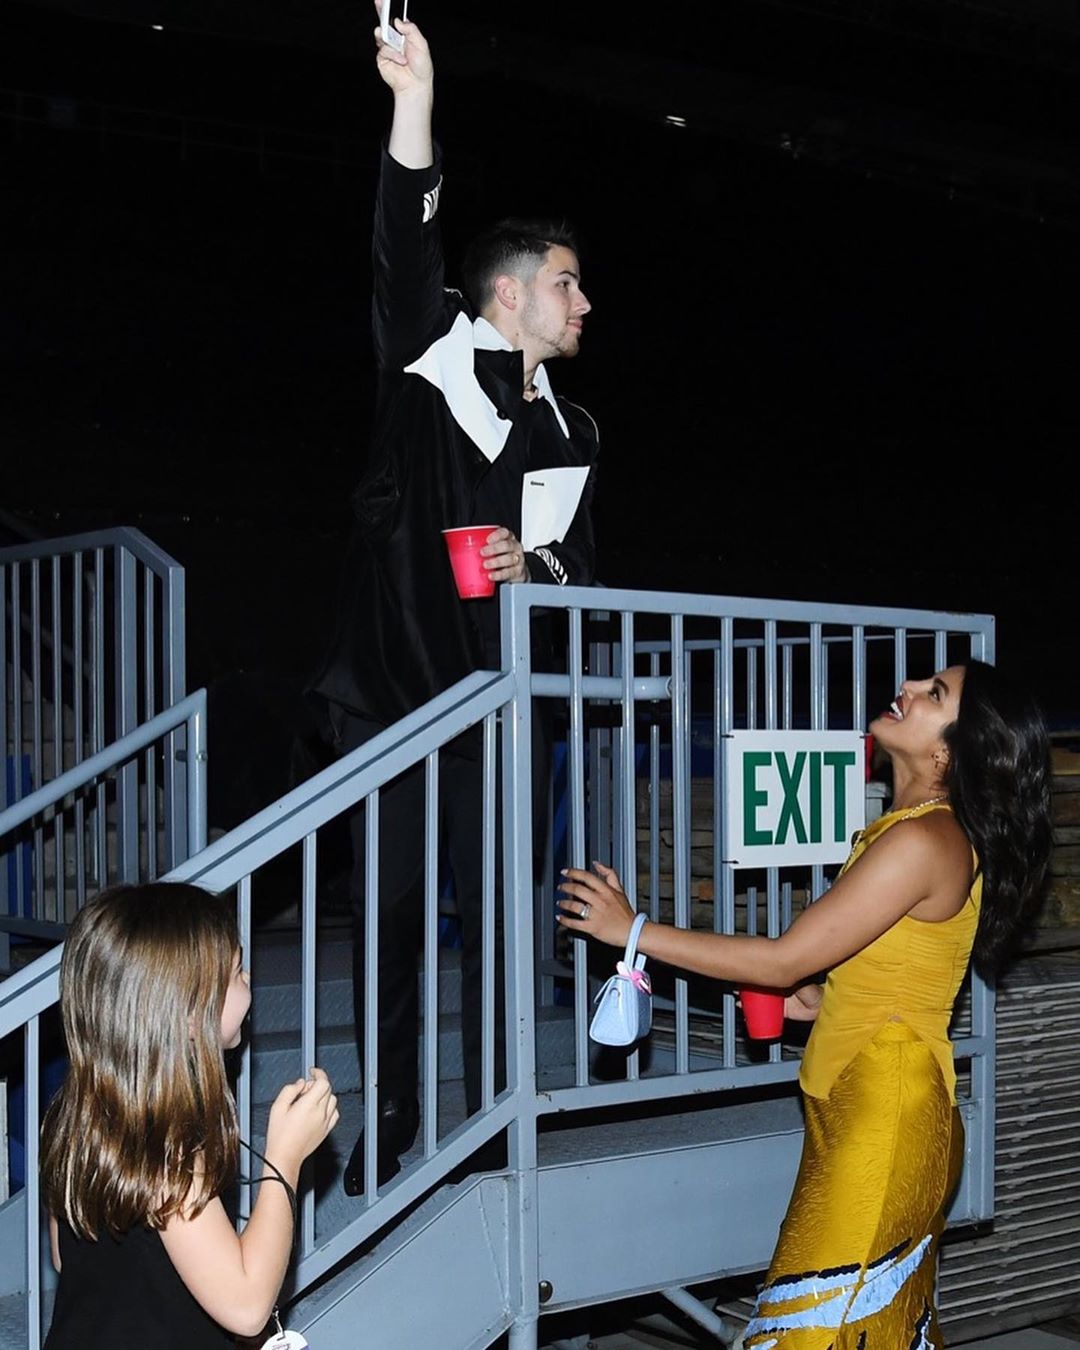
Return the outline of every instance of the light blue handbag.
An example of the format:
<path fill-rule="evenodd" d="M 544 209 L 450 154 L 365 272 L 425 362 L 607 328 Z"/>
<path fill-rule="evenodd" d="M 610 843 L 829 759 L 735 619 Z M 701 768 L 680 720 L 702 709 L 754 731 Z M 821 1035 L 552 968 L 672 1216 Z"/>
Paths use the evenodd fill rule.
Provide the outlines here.
<path fill-rule="evenodd" d="M 617 963 L 616 973 L 605 982 L 594 1000 L 596 1006 L 589 1032 L 591 1039 L 600 1044 L 611 1046 L 627 1046 L 650 1034 L 652 1008 L 650 979 L 644 970 L 646 957 L 636 954 L 638 938 L 648 916 L 639 912 L 631 926 L 622 960 Z"/>

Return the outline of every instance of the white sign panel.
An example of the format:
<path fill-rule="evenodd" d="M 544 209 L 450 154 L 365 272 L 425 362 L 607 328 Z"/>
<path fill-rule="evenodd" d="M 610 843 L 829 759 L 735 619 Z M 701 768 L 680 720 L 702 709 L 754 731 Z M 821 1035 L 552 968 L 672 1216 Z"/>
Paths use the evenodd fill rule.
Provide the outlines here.
<path fill-rule="evenodd" d="M 847 859 L 853 834 L 865 826 L 864 736 L 858 732 L 770 731 L 739 731 L 725 738 L 726 860 L 743 867 L 836 863 Z"/>

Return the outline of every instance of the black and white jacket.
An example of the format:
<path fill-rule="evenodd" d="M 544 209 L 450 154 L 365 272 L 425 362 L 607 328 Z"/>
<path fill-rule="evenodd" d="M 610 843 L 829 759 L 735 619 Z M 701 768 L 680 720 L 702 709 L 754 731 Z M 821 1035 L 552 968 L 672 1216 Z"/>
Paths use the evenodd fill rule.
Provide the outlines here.
<path fill-rule="evenodd" d="M 373 334 L 379 381 L 374 435 L 367 471 L 354 496 L 356 524 L 349 548 L 331 648 L 314 685 L 325 697 L 383 724 L 394 721 L 484 663 L 476 606 L 497 606 L 499 599 L 460 601 L 455 590 L 441 530 L 479 521 L 473 513 L 477 491 L 488 473 L 541 474 L 543 470 L 586 469 L 575 514 L 562 539 L 535 541 L 525 558 L 533 581 L 588 586 L 594 579 L 595 551 L 590 510 L 596 475 L 598 433 L 592 418 L 582 409 L 554 395 L 542 365 L 534 379 L 540 398 L 523 400 L 524 360 L 485 319 L 474 317 L 462 295 L 444 287 L 444 264 L 438 225 L 441 167 L 406 170 L 384 150 L 375 212 Z M 515 518 L 498 520 L 521 538 L 520 504 Z M 520 489 L 508 494 L 519 503 Z"/>

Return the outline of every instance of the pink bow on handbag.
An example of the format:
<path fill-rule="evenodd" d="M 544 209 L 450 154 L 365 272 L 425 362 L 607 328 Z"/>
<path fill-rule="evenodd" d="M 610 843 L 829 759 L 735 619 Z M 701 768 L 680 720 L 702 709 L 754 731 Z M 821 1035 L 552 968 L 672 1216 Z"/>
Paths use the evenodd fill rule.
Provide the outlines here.
<path fill-rule="evenodd" d="M 647 994 L 651 994 L 651 983 L 648 975 L 644 970 L 628 968 L 624 961 L 620 960 L 616 966 L 616 972 L 620 977 L 630 980 L 636 988 Z"/>

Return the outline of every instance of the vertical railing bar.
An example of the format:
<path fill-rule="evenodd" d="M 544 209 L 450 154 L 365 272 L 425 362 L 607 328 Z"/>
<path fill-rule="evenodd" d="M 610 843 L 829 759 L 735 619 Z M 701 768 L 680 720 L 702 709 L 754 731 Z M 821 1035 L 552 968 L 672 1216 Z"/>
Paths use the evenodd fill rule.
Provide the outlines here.
<path fill-rule="evenodd" d="M 242 1039 L 236 1097 L 238 1126 L 241 1139 L 252 1142 L 252 1061 L 251 1032 Z M 253 958 L 252 943 L 252 880 L 250 872 L 237 882 L 237 923 L 243 968 L 251 975 Z M 249 1216 L 251 1212 L 253 1190 L 252 1179 L 257 1173 L 257 1158 L 249 1154 L 241 1160 L 239 1195 L 239 1214 Z"/>
<path fill-rule="evenodd" d="M 106 741 L 105 712 L 105 549 L 98 546 L 95 550 L 94 622 L 92 668 L 92 703 L 91 754 L 104 748 Z M 106 786 L 103 779 L 97 785 L 94 813 L 93 832 L 95 847 L 96 878 L 99 889 L 109 883 L 106 813 Z"/>
<path fill-rule="evenodd" d="M 33 747 L 32 752 L 32 783 L 35 790 L 44 785 L 43 734 L 43 701 L 41 649 L 42 643 L 40 559 L 34 557 L 31 561 L 30 575 L 31 589 L 31 646 L 32 716 Z M 34 886 L 34 916 L 43 919 L 47 918 L 44 858 L 44 822 L 33 825 L 33 841 L 35 869 Z"/>
<path fill-rule="evenodd" d="M 610 859 L 617 868 L 617 859 L 613 856 L 618 846 L 613 817 L 613 798 L 617 779 L 613 778 L 613 737 L 610 727 L 600 726 L 587 732 L 587 776 L 589 787 L 588 799 L 590 806 L 586 836 L 586 859 Z M 587 644 L 593 664 L 590 668 L 593 674 L 611 676 L 619 657 L 618 642 L 606 641 Z M 604 616 L 609 624 L 612 618 L 609 614 Z M 609 701 L 603 701 L 603 706 L 610 706 Z M 582 653 L 587 649 L 583 640 Z"/>
<path fill-rule="evenodd" d="M 117 737 L 134 730 L 138 721 L 138 667 L 136 558 L 124 544 L 117 543 L 114 554 L 115 656 L 116 696 L 115 715 Z M 120 879 L 127 882 L 138 882 L 140 849 L 138 763 L 138 758 L 119 768 L 116 775 L 116 815 L 118 868 Z"/>
<path fill-rule="evenodd" d="M 781 643 L 782 727 L 786 730 L 792 729 L 794 720 L 794 648 L 791 639 Z M 784 931 L 790 926 L 793 916 L 793 883 L 786 879 L 781 886 L 781 927 Z"/>
<path fill-rule="evenodd" d="M 970 1145 L 977 1158 L 974 1185 L 978 1190 L 979 1214 L 992 1215 L 994 1208 L 994 1163 L 996 1120 L 996 1045 L 995 1026 L 996 988 L 993 982 L 983 980 L 977 973 L 972 976 L 972 1033 L 984 1046 L 983 1053 L 973 1056 L 971 1063 L 971 1089 L 977 1113 Z M 993 664 L 996 658 L 995 630 L 991 619 L 988 627 L 971 638 L 972 657 Z"/>
<path fill-rule="evenodd" d="M 143 720 L 150 720 L 156 713 L 154 633 L 154 574 L 151 568 L 142 563 L 144 582 L 143 652 L 144 656 L 144 699 Z M 145 770 L 147 861 L 147 877 L 154 880 L 158 875 L 158 851 L 157 847 L 158 819 L 156 763 L 159 746 L 151 745 L 145 750 Z"/>
<path fill-rule="evenodd" d="M 935 631 L 935 652 L 934 657 L 935 671 L 945 669 L 948 664 L 948 655 L 947 651 L 948 635 L 946 630 L 939 629 Z"/>
<path fill-rule="evenodd" d="M 794 689 L 793 666 L 793 646 L 789 643 L 785 643 L 782 648 L 782 725 L 784 729 L 793 729 L 793 709 Z"/>
<path fill-rule="evenodd" d="M 625 877 L 626 860 L 623 855 L 624 825 L 621 796 L 623 781 L 623 726 L 606 728 L 604 761 L 606 765 L 606 779 L 604 796 L 608 801 L 606 850 L 597 846 L 599 840 L 589 848 L 590 859 L 599 858 L 610 864 L 621 877 Z M 610 645 L 612 660 L 608 674 L 621 680 L 624 667 L 624 655 L 621 641 L 615 640 Z M 621 690 L 619 700 L 604 700 L 601 705 L 612 710 L 621 702 Z M 590 825 L 596 816 L 596 797 L 593 793 L 588 800 L 594 804 L 590 814 Z"/>
<path fill-rule="evenodd" d="M 758 684 L 757 661 L 758 645 L 751 645 L 746 648 L 747 691 L 746 703 L 747 707 L 746 725 L 749 730 L 756 730 L 758 725 Z M 757 900 L 758 888 L 754 886 L 747 886 L 746 893 L 746 933 L 751 936 L 757 936 Z"/>
<path fill-rule="evenodd" d="M 830 647 L 828 643 L 823 641 L 821 652 L 822 676 L 822 688 L 821 692 L 822 706 L 822 729 L 828 729 L 830 724 L 829 717 L 829 692 L 830 670 Z"/>
<path fill-rule="evenodd" d="M 186 762 L 184 766 L 186 775 L 185 809 L 186 815 L 188 857 L 193 856 L 207 846 L 208 780 L 208 735 L 205 694 L 187 720 L 185 728 Z"/>
<path fill-rule="evenodd" d="M 898 627 L 894 632 L 894 692 L 898 691 L 907 677 L 907 629 Z"/>
<path fill-rule="evenodd" d="M 424 869 L 423 1049 L 422 1094 L 424 1156 L 430 1158 L 437 1148 L 438 1114 L 438 1052 L 439 968 L 438 963 L 439 883 L 439 750 L 434 750 L 425 759 Z"/>
<path fill-rule="evenodd" d="M 24 1120 L 25 1124 L 26 1210 L 27 1314 L 28 1344 L 30 1350 L 41 1350 L 41 1315 L 42 1283 L 41 1260 L 41 1208 L 39 1162 L 40 1110 L 40 1062 L 41 1044 L 40 1017 L 35 1015 L 25 1023 L 25 1093 Z"/>
<path fill-rule="evenodd" d="M 826 677 L 825 650 L 823 638 L 823 626 L 819 621 L 809 624 L 811 676 L 811 729 L 817 731 L 827 728 L 827 696 L 824 683 Z M 824 867 L 820 864 L 814 864 L 811 869 L 811 893 L 814 898 L 820 896 L 825 888 L 825 878 Z"/>
<path fill-rule="evenodd" d="M 748 730 L 756 729 L 758 724 L 757 649 L 756 645 L 746 648 L 747 691 L 746 700 L 746 724 Z"/>
<path fill-rule="evenodd" d="M 621 754 L 621 831 L 622 835 L 621 860 L 624 889 L 632 908 L 638 909 L 637 844 L 635 704 L 633 694 L 634 664 L 634 611 L 624 610 L 621 614 L 622 682 L 622 725 L 620 738 Z M 626 1074 L 628 1080 L 637 1080 L 640 1075 L 640 1051 L 636 1046 L 627 1059 Z"/>
<path fill-rule="evenodd" d="M 83 551 L 79 550 L 74 554 L 72 576 L 72 635 L 73 657 L 72 668 L 74 763 L 79 764 L 84 757 L 85 748 L 83 646 Z M 81 909 L 86 900 L 86 824 L 85 795 L 79 792 L 74 803 L 74 834 L 75 910 Z"/>
<path fill-rule="evenodd" d="M 61 577 L 62 555 L 53 555 L 51 563 L 52 659 L 53 737 L 53 778 L 59 777 L 64 771 L 63 755 L 64 709 L 62 676 L 63 666 Z M 54 921 L 61 923 L 66 920 L 65 822 L 63 809 L 58 805 L 53 818 L 55 886 L 54 907 Z"/>
<path fill-rule="evenodd" d="M 824 660 L 823 625 L 819 622 L 813 622 L 809 625 L 810 631 L 811 684 L 812 707 L 811 712 L 811 726 L 813 730 L 825 730 Z"/>
<path fill-rule="evenodd" d="M 724 782 L 723 756 L 724 744 L 723 697 L 723 656 L 722 643 L 718 643 L 713 653 L 712 714 L 713 769 L 712 814 L 713 854 L 713 931 L 718 934 L 723 932 L 723 899 L 720 881 L 724 864 L 724 832 L 723 828 Z"/>
<path fill-rule="evenodd" d="M 6 564 L 0 564 L 0 753 L 3 759 L 3 768 L 0 774 L 0 811 L 8 807 L 8 773 L 14 778 L 18 777 L 19 755 L 16 747 L 8 742 L 8 708 L 7 615 L 8 609 L 7 582 L 8 570 Z M 9 869 L 13 860 L 17 870 L 18 844 L 9 839 L 7 849 L 0 847 L 0 910 L 12 915 L 14 900 L 8 883 Z M 0 954 L 6 962 L 9 958 L 9 944 L 0 936 Z M 17 679 L 12 682 L 17 689 Z"/>
<path fill-rule="evenodd" d="M 865 731 L 867 724 L 867 681 L 866 658 L 867 653 L 865 629 L 862 625 L 854 625 L 852 631 L 852 725 L 855 730 Z"/>
<path fill-rule="evenodd" d="M 502 669 L 514 673 L 513 697 L 503 714 L 501 815 L 503 847 L 502 904 L 506 986 L 506 1047 L 507 1087 L 517 1107 L 506 1138 L 509 1169 L 507 1201 L 508 1301 L 516 1319 L 509 1336 L 513 1345 L 534 1344 L 539 1314 L 538 1277 L 540 1254 L 537 1135 L 538 1131 L 535 958 L 532 942 L 533 926 L 515 899 L 532 895 L 532 717 L 530 620 L 532 612 L 526 587 L 503 587 L 500 602 Z M 581 672 L 581 613 L 574 609 L 571 628 L 577 627 L 577 641 L 572 664 Z M 581 819 L 574 822 L 575 834 L 584 835 L 583 801 Z M 580 734 L 576 754 L 582 750 Z"/>
<path fill-rule="evenodd" d="M 661 762 L 661 734 L 660 719 L 654 716 L 649 731 L 649 879 L 650 919 L 655 922 L 660 919 L 660 884 L 661 786 L 660 772 Z M 650 675 L 658 678 L 661 668 L 660 653 L 650 654 Z"/>
<path fill-rule="evenodd" d="M 318 988 L 316 958 L 317 946 L 316 919 L 318 859 L 317 852 L 317 831 L 306 834 L 302 844 L 301 950 L 301 1058 L 300 1073 L 307 1074 L 319 1061 L 317 1042 L 317 998 Z M 301 1202 L 301 1226 L 300 1247 L 302 1257 L 314 1250 L 316 1238 L 315 1225 L 315 1192 L 313 1163 L 310 1158 L 305 1164 L 305 1182 Z"/>
<path fill-rule="evenodd" d="M 867 726 L 868 673 L 867 668 L 867 638 L 864 625 L 855 624 L 852 628 L 851 650 L 852 654 L 852 728 L 865 733 Z"/>
<path fill-rule="evenodd" d="M 541 876 L 536 887 L 536 893 L 534 941 L 541 973 L 538 984 L 538 1001 L 540 1007 L 552 1007 L 555 1001 L 556 982 L 551 967 L 555 957 L 555 932 L 551 917 L 554 912 L 553 884 L 555 873 L 554 838 L 555 816 L 554 771 L 554 746 L 556 739 L 552 736 L 552 752 L 549 758 L 544 786 L 545 801 L 544 808 L 545 838 Z"/>
<path fill-rule="evenodd" d="M 734 692 L 734 620 L 728 616 L 721 618 L 720 652 L 721 670 L 721 686 L 719 698 L 719 737 L 726 737 L 734 731 L 735 721 Z M 722 931 L 731 936 L 736 930 L 735 864 L 730 860 L 724 812 L 720 812 L 720 841 L 713 858 L 720 860 L 721 882 Z M 736 1061 L 735 1016 L 735 997 L 733 993 L 724 993 L 722 1001 L 722 1063 L 724 1068 L 734 1068 Z"/>
<path fill-rule="evenodd" d="M 584 730 L 582 612 L 577 607 L 570 613 L 570 721 L 568 783 L 571 808 L 571 866 L 584 869 L 588 864 L 585 847 L 584 790 Z M 589 999 L 586 941 L 575 937 L 573 944 L 575 1045 L 575 1084 L 584 1087 L 589 1081 L 588 1021 Z"/>
<path fill-rule="evenodd" d="M 11 605 L 12 609 L 12 660 L 13 682 L 12 696 L 13 722 L 13 785 L 12 802 L 20 801 L 23 795 L 23 777 L 22 773 L 24 732 L 23 721 L 22 630 L 21 596 L 22 588 L 21 567 L 18 561 L 12 565 Z M 15 912 L 22 917 L 26 916 L 27 897 L 19 845 L 15 845 Z"/>
<path fill-rule="evenodd" d="M 364 1195 L 370 1205 L 377 1195 L 378 1091 L 379 1068 L 378 1057 L 378 1008 L 379 876 L 380 872 L 379 841 L 380 789 L 375 789 L 365 800 L 365 896 L 364 929 L 364 1049 L 362 1069 L 364 1132 Z"/>
<path fill-rule="evenodd" d="M 495 1020 L 498 1013 L 495 996 L 496 948 L 496 883 L 495 870 L 497 713 L 493 712 L 485 716 L 483 732 L 483 787 L 482 820 L 483 869 L 482 886 L 482 1024 L 481 1075 L 482 1109 L 487 1110 L 493 1106 L 495 1093 Z"/>
<path fill-rule="evenodd" d="M 184 632 L 184 573 L 181 567 L 169 567 L 161 579 L 161 699 L 163 709 L 185 697 Z M 185 802 L 182 779 L 183 767 L 176 755 L 177 743 L 174 735 L 165 737 L 163 749 L 163 817 L 165 828 L 166 863 L 170 868 L 179 863 L 189 828 L 184 818 Z"/>
<path fill-rule="evenodd" d="M 779 707 L 778 634 L 776 620 L 768 619 L 764 626 L 765 730 L 777 730 L 779 720 Z M 766 927 L 769 938 L 779 937 L 781 920 L 780 876 L 779 869 L 774 866 L 766 869 Z M 780 1041 L 770 1042 L 768 1054 L 771 1062 L 778 1062 L 783 1055 Z"/>
<path fill-rule="evenodd" d="M 686 678 L 683 615 L 674 613 L 671 620 L 672 654 L 672 706 L 673 780 L 672 784 L 674 917 L 676 926 L 688 929 L 691 925 L 690 907 L 688 791 L 689 783 L 689 711 L 686 699 Z M 688 980 L 684 977 L 676 977 L 675 986 L 675 1072 L 685 1075 L 689 1070 Z"/>
<path fill-rule="evenodd" d="M 765 718 L 765 730 L 775 730 L 778 723 L 778 671 L 777 626 L 776 620 L 770 619 L 765 621 L 763 633 L 764 639 Z"/>

